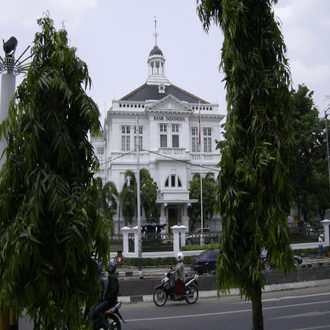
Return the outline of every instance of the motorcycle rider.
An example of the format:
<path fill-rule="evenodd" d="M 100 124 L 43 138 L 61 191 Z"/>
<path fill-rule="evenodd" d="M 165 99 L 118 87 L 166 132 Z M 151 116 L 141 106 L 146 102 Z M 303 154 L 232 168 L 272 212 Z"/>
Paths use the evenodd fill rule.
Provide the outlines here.
<path fill-rule="evenodd" d="M 102 301 L 103 303 L 103 299 L 105 288 L 105 284 L 102 274 L 102 263 L 97 261 L 95 261 L 97 265 L 99 273 L 99 282 L 101 286 L 101 294 L 99 300 L 98 298 L 98 303 L 99 305 Z"/>
<path fill-rule="evenodd" d="M 183 255 L 180 251 L 177 255 L 177 260 L 178 262 L 175 268 L 172 272 L 172 275 L 177 273 L 176 278 L 177 278 L 175 282 L 175 287 L 174 294 L 175 292 L 177 298 L 180 298 L 184 293 L 185 295 L 185 274 L 183 260 Z"/>
<path fill-rule="evenodd" d="M 110 308 L 115 306 L 117 302 L 117 298 L 119 293 L 119 288 L 118 279 L 114 274 L 116 270 L 117 266 L 117 263 L 115 259 L 112 259 L 109 264 L 107 268 L 108 276 L 108 283 L 103 302 L 100 303 L 95 309 L 94 313 L 95 317 L 99 318 L 100 322 L 102 325 L 104 330 L 105 330 L 109 329 L 108 325 L 102 313 L 106 311 Z"/>

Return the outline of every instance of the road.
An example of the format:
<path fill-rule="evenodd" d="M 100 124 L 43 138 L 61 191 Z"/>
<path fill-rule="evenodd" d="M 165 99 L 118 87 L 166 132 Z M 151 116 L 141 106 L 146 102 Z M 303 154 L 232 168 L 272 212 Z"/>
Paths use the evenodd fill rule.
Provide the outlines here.
<path fill-rule="evenodd" d="M 122 325 L 122 330 L 172 330 L 176 329 L 185 330 L 215 329 L 232 330 L 252 329 L 252 310 L 251 303 L 241 299 L 237 296 L 225 296 L 218 300 L 217 298 L 209 298 L 199 299 L 195 305 L 189 305 L 185 302 L 167 302 L 165 306 L 159 308 L 152 303 L 123 304 L 121 310 L 121 314 L 127 323 Z M 321 287 L 266 293 L 263 294 L 263 306 L 264 326 L 265 330 L 309 330 L 330 329 L 330 286 L 323 286 Z M 19 330 L 29 330 L 34 328 L 24 320 L 20 320 Z"/>
<path fill-rule="evenodd" d="M 123 326 L 123 330 L 148 330 L 155 329 L 159 330 L 178 329 L 187 329 L 191 330 L 204 329 L 216 329 L 233 330 L 252 329 L 252 311 L 251 302 L 247 302 L 236 296 L 227 296 L 220 299 L 214 298 L 201 299 L 194 305 L 189 305 L 184 302 L 167 302 L 165 306 L 161 307 L 157 307 L 152 303 L 144 303 L 125 305 L 121 308 L 123 316 L 127 323 Z M 263 306 L 264 326 L 265 330 L 297 330 L 330 329 L 330 286 L 323 287 L 268 293 L 263 294 Z"/>

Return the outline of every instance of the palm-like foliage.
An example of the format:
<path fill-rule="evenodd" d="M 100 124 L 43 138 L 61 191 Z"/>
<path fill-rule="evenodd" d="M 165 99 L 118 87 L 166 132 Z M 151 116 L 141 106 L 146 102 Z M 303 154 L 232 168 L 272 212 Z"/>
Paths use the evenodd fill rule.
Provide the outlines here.
<path fill-rule="evenodd" d="M 8 117 L 0 128 L 1 136 L 7 140 L 6 161 L 2 169 L 0 186 L 1 258 L 0 307 L 2 311 L 11 306 L 18 315 L 25 309 L 27 314 L 34 319 L 41 319 L 44 329 L 60 328 L 63 322 L 71 329 L 77 328 L 81 318 L 80 306 L 86 306 L 86 314 L 96 301 L 99 295 L 98 271 L 95 263 L 91 256 L 92 248 L 105 262 L 109 252 L 108 225 L 99 211 L 99 198 L 97 186 L 93 179 L 93 172 L 98 168 L 98 162 L 88 138 L 89 129 L 97 133 L 100 127 L 98 107 L 84 91 L 91 83 L 86 64 L 76 56 L 75 49 L 68 46 L 68 39 L 66 30 L 56 31 L 48 15 L 37 21 L 43 30 L 35 35 L 33 51 L 34 56 L 26 77 L 15 93 L 15 102 L 11 103 Z"/>
<path fill-rule="evenodd" d="M 157 206 L 156 208 L 156 203 L 158 191 L 158 186 L 156 182 L 154 182 L 150 175 L 149 171 L 143 168 L 140 170 L 141 184 L 141 203 L 145 213 L 146 218 L 148 219 L 152 218 L 155 222 L 159 222 L 159 212 Z"/>
<path fill-rule="evenodd" d="M 216 186 L 216 181 L 213 173 L 209 172 L 202 180 L 203 205 L 203 218 L 206 222 L 212 219 L 215 210 L 216 200 L 216 192 L 215 194 Z M 198 199 L 198 202 L 191 205 L 188 210 L 190 217 L 194 224 L 201 215 L 201 192 L 200 173 L 195 173 L 193 178 L 190 182 L 189 192 L 190 190 L 190 199 Z"/>
<path fill-rule="evenodd" d="M 118 192 L 116 186 L 113 181 L 108 181 L 104 186 L 102 183 L 102 179 L 98 177 L 96 180 L 100 195 L 100 209 L 105 217 L 111 224 L 111 232 L 113 233 L 114 228 L 112 219 L 113 215 L 117 213 L 118 201 L 119 195 L 118 197 Z"/>
<path fill-rule="evenodd" d="M 140 182 L 141 200 L 141 204 L 144 209 L 146 217 L 147 218 L 153 217 L 156 221 L 159 219 L 159 215 L 156 203 L 158 188 L 157 184 L 152 179 L 148 170 L 143 167 L 140 171 Z M 125 226 L 129 223 L 131 224 L 135 215 L 137 214 L 137 185 L 135 173 L 128 169 L 125 173 L 125 177 L 126 183 L 120 194 L 119 193 L 121 203 L 123 216 L 125 220 Z"/>
<path fill-rule="evenodd" d="M 290 77 L 285 52 L 285 46 L 278 22 L 276 22 L 271 5 L 277 0 L 201 0 L 198 10 L 205 29 L 209 28 L 212 20 L 220 26 L 224 34 L 221 58 L 221 67 L 224 71 L 227 92 L 228 112 L 226 127 L 227 144 L 221 152 L 222 156 L 219 166 L 221 170 L 218 179 L 218 209 L 222 217 L 222 234 L 220 238 L 220 251 L 217 265 L 218 289 L 222 292 L 234 287 L 239 289 L 242 295 L 252 299 L 253 329 L 263 329 L 263 324 L 261 291 L 264 281 L 261 271 L 261 262 L 260 257 L 263 247 L 267 248 L 271 263 L 275 263 L 281 270 L 288 271 L 294 269 L 293 258 L 288 230 L 286 224 L 291 207 L 292 199 L 288 177 L 291 159 L 290 147 L 292 140 L 291 114 L 289 103 L 290 98 L 288 86 Z"/>
<path fill-rule="evenodd" d="M 125 225 L 129 224 L 128 223 L 132 224 L 133 219 L 136 213 L 137 202 L 136 187 L 136 180 L 135 175 L 133 171 L 127 170 L 125 173 L 125 177 L 126 183 L 119 195 L 121 203 L 123 218 L 124 216 Z"/>

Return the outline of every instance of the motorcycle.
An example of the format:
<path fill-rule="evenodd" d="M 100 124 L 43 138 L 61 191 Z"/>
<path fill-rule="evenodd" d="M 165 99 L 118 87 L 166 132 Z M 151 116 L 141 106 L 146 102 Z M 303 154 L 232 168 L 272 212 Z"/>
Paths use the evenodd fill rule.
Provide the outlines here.
<path fill-rule="evenodd" d="M 174 294 L 175 284 L 175 279 L 170 271 L 165 273 L 165 277 L 161 280 L 161 284 L 156 287 L 153 294 L 153 300 L 156 306 L 161 306 L 165 305 L 165 304 L 168 299 L 172 301 L 181 301 L 185 300 L 189 304 L 194 304 L 198 299 L 199 293 L 198 284 L 197 280 L 199 279 L 197 274 L 190 276 L 185 279 L 185 294 L 178 297 Z"/>
<path fill-rule="evenodd" d="M 122 302 L 118 302 L 115 307 L 114 307 L 109 310 L 104 312 L 103 314 L 108 324 L 109 328 L 110 329 L 114 329 L 121 330 L 121 325 L 120 320 L 125 323 L 126 323 L 122 317 L 119 311 L 119 309 L 121 306 Z M 98 318 L 93 320 L 92 329 L 94 330 L 98 330 L 102 328 L 103 328 Z"/>

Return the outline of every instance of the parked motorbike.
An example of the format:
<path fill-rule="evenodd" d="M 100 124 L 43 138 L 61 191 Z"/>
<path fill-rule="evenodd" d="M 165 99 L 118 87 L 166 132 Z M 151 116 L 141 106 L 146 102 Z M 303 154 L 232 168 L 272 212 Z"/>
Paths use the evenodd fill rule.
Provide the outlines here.
<path fill-rule="evenodd" d="M 153 298 L 154 303 L 158 306 L 163 306 L 168 299 L 172 301 L 181 301 L 185 300 L 189 304 L 194 304 L 198 299 L 199 294 L 198 283 L 198 275 L 196 274 L 185 279 L 185 294 L 178 297 L 174 294 L 175 284 L 175 279 L 170 271 L 165 273 L 165 277 L 161 280 L 161 284 L 156 287 L 154 291 Z"/>
<path fill-rule="evenodd" d="M 122 317 L 119 311 L 119 309 L 121 306 L 122 302 L 118 302 L 115 307 L 114 307 L 109 310 L 104 312 L 103 314 L 109 326 L 109 329 L 112 329 L 121 330 L 121 324 L 120 320 L 125 323 L 126 323 Z M 92 329 L 94 330 L 98 330 L 102 328 L 103 328 L 98 318 L 93 320 Z"/>

